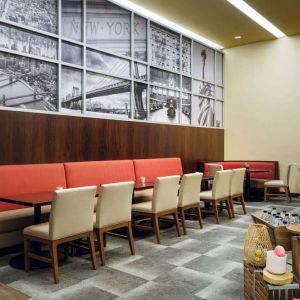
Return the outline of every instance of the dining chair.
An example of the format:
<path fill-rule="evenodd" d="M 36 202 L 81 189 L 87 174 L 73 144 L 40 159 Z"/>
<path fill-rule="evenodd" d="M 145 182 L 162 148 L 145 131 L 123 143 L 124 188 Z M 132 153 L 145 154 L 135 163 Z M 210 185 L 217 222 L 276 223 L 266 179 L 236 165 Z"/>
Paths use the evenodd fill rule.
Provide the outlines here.
<path fill-rule="evenodd" d="M 223 165 L 219 164 L 210 163 L 206 164 L 208 165 L 208 170 L 209 176 L 215 176 L 215 173 L 218 171 L 223 171 Z"/>
<path fill-rule="evenodd" d="M 105 262 L 104 248 L 106 244 L 105 238 L 105 234 L 109 232 L 113 235 L 128 238 L 131 254 L 135 255 L 134 243 L 132 231 L 131 212 L 131 207 L 134 185 L 134 181 L 106 184 L 101 185 L 101 189 L 98 198 L 96 212 L 94 215 L 94 229 L 98 242 L 101 265 L 104 266 Z M 111 231 L 120 228 L 127 228 L 127 236 L 112 233 Z"/>
<path fill-rule="evenodd" d="M 96 269 L 96 261 L 93 231 L 93 219 L 94 199 L 96 191 L 96 186 L 88 186 L 90 187 L 73 188 L 54 191 L 53 201 L 52 202 L 49 222 L 34 225 L 24 228 L 24 245 L 25 271 L 29 271 L 30 267 L 30 258 L 42 261 L 51 264 L 53 268 L 53 274 L 55 283 L 59 283 L 58 260 L 58 246 L 72 241 L 84 238 L 88 238 L 93 269 Z M 36 253 L 30 251 L 30 247 L 31 241 L 37 242 L 48 245 L 50 249 L 50 258 L 42 256 Z"/>
<path fill-rule="evenodd" d="M 203 210 L 204 212 L 213 213 L 216 219 L 216 223 L 219 224 L 219 219 L 218 206 L 225 202 L 227 211 L 228 213 L 228 217 L 231 218 L 230 197 L 230 183 L 232 174 L 232 170 L 226 170 L 222 171 L 217 171 L 214 178 L 212 190 L 204 191 L 200 192 L 200 200 L 206 202 L 212 205 L 213 210 Z"/>
<path fill-rule="evenodd" d="M 144 230 L 149 230 L 154 231 L 156 238 L 156 242 L 160 245 L 160 237 L 159 218 L 168 215 L 172 215 L 175 221 L 176 228 L 178 236 L 180 236 L 179 222 L 178 213 L 177 206 L 178 208 L 178 190 L 180 177 L 181 176 L 177 175 L 175 176 L 157 177 L 154 187 L 152 201 L 145 202 L 132 205 L 132 211 L 133 215 L 142 215 L 151 217 L 152 223 L 150 226 L 138 224 L 134 224 L 134 227 Z"/>
<path fill-rule="evenodd" d="M 195 209 L 198 219 L 199 224 L 201 229 L 203 228 L 202 221 L 200 205 L 200 197 L 201 181 L 204 173 L 193 173 L 191 174 L 184 174 L 181 181 L 179 191 L 178 205 L 178 209 L 181 221 L 184 235 L 186 234 L 185 211 L 189 209 Z"/>
<path fill-rule="evenodd" d="M 298 185 L 300 181 L 300 167 L 297 163 L 292 163 L 288 165 L 287 174 L 286 180 L 271 180 L 264 183 L 264 201 L 268 201 L 270 195 L 271 196 L 276 196 L 280 195 L 280 189 L 284 190 L 285 195 L 289 203 L 292 199 L 291 194 L 298 194 L 300 193 L 300 189 Z M 274 192 L 274 191 L 269 192 L 269 189 L 275 189 L 279 190 L 278 192 Z"/>
<path fill-rule="evenodd" d="M 233 203 L 238 203 L 242 205 L 243 211 L 245 215 L 246 213 L 246 209 L 244 199 L 244 182 L 246 170 L 246 168 L 240 168 L 238 169 L 234 169 L 232 170 L 232 174 L 230 186 L 230 201 L 231 211 L 232 217 L 235 217 L 234 207 Z"/>

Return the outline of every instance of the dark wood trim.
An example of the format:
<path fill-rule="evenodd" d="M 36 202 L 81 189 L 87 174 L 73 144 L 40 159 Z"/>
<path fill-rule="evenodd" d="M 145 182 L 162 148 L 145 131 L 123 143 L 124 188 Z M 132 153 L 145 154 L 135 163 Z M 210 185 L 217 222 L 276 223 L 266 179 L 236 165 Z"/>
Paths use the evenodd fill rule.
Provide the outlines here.
<path fill-rule="evenodd" d="M 197 162 L 205 160 L 224 160 L 224 129 L 203 128 L 190 126 L 159 124 L 144 122 L 112 120 L 82 117 L 0 110 L 0 165 L 11 164 L 49 163 L 60 162 L 123 159 L 170 157 L 180 157 L 182 161 L 184 172 L 194 172 L 197 168 Z"/>

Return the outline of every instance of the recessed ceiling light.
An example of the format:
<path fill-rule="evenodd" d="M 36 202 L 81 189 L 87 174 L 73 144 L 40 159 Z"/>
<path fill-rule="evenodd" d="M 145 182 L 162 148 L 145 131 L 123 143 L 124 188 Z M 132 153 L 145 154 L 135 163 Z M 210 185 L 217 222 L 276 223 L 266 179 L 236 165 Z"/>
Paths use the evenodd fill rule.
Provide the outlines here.
<path fill-rule="evenodd" d="M 129 9 L 144 17 L 152 20 L 160 24 L 168 27 L 173 30 L 180 32 L 182 34 L 195 40 L 212 48 L 220 50 L 220 49 L 225 48 L 224 47 L 214 42 L 183 27 L 179 25 L 174 22 L 167 19 L 155 13 L 136 4 L 130 1 L 126 0 L 112 0 L 110 1 L 116 4 L 117 4 L 122 7 Z"/>
<path fill-rule="evenodd" d="M 273 35 L 278 38 L 280 38 L 286 36 L 286 35 L 270 22 L 264 17 L 260 14 L 244 1 L 242 0 L 226 0 L 229 2 L 257 23 L 262 27 L 268 31 Z"/>
<path fill-rule="evenodd" d="M 242 36 L 238 35 L 233 37 L 235 38 L 233 39 L 236 39 L 237 40 L 242 38 Z"/>

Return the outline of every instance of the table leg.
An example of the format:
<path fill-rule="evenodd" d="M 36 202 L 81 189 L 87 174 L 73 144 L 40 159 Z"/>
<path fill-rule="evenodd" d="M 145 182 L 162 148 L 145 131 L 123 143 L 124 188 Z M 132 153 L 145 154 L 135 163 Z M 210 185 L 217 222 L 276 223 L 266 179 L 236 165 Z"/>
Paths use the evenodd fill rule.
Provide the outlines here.
<path fill-rule="evenodd" d="M 246 176 L 245 185 L 245 190 L 244 195 L 245 193 L 245 199 L 246 201 L 250 201 L 250 173 L 251 172 L 247 171 L 246 172 L 245 178 Z"/>
<path fill-rule="evenodd" d="M 38 207 L 34 207 L 34 224 L 41 224 L 42 221 L 41 216 L 41 208 L 40 206 Z"/>

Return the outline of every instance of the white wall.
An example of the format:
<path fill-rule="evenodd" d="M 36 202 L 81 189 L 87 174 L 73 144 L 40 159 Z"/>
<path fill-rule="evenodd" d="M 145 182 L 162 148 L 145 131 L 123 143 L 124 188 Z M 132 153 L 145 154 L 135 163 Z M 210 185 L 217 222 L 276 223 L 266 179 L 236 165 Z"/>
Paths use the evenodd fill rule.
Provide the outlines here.
<path fill-rule="evenodd" d="M 225 50 L 225 88 L 224 92 L 225 106 L 225 159 L 276 160 L 280 162 L 281 179 L 285 176 L 288 163 L 293 162 L 300 163 L 300 35 L 287 37 L 271 41 L 257 43 Z"/>

